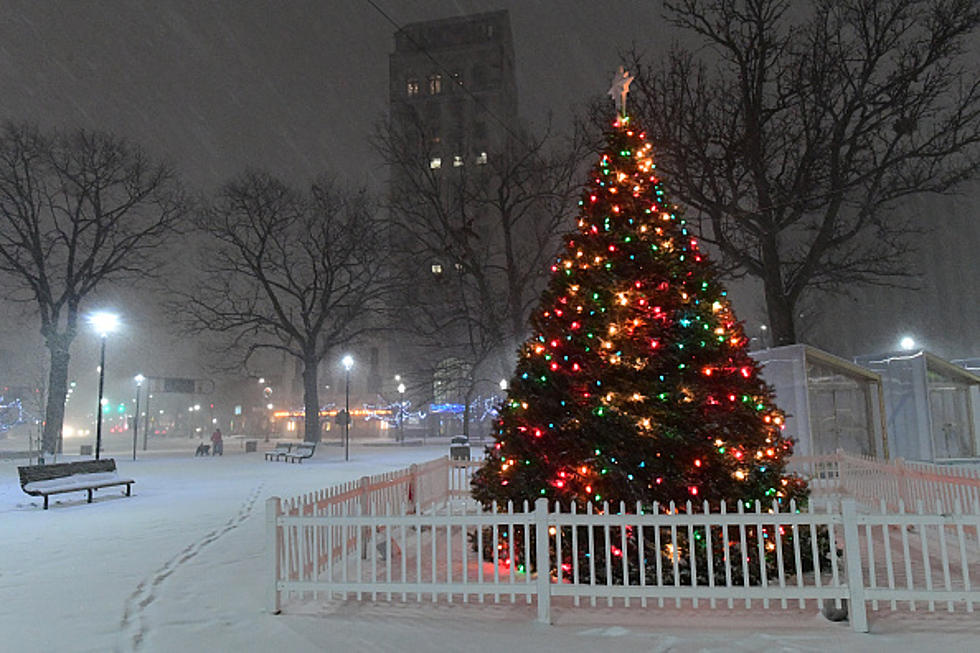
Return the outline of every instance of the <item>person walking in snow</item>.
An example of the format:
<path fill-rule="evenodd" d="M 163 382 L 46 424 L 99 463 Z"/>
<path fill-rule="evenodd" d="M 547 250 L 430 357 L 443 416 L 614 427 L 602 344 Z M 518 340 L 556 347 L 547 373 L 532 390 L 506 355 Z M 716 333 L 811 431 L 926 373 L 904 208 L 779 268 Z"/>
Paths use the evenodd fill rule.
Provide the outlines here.
<path fill-rule="evenodd" d="M 220 428 L 216 428 L 211 436 L 212 446 L 212 455 L 223 455 L 223 445 L 222 436 Z"/>

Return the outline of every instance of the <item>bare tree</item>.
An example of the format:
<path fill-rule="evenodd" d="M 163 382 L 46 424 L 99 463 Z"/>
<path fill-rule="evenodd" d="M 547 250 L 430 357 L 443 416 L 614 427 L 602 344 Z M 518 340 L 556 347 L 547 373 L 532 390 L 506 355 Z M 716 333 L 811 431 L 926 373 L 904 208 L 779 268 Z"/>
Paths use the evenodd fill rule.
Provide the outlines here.
<path fill-rule="evenodd" d="M 257 351 L 283 351 L 303 363 L 305 441 L 317 442 L 320 438 L 318 383 L 318 364 L 335 347 L 347 343 L 377 327 L 374 311 L 380 310 L 383 294 L 380 226 L 365 190 L 345 190 L 327 178 L 315 182 L 308 191 L 299 191 L 266 173 L 248 172 L 224 186 L 214 201 L 201 212 L 195 224 L 205 237 L 200 269 L 203 273 L 192 289 L 182 293 L 175 306 L 185 326 L 193 332 L 212 332 L 229 336 L 223 352 L 243 368 Z"/>
<path fill-rule="evenodd" d="M 469 432 L 469 404 L 479 387 L 510 373 L 514 353 L 525 335 L 527 315 L 538 298 L 564 222 L 570 219 L 569 210 L 579 186 L 576 172 L 587 149 L 580 131 L 563 144 L 547 130 L 540 134 L 511 134 L 498 149 L 465 159 L 434 163 L 438 157 L 437 140 L 416 115 L 380 127 L 375 144 L 391 172 L 389 241 L 393 250 L 403 308 L 398 321 L 424 351 L 436 354 L 424 371 L 439 377 L 440 360 L 456 370 L 457 379 L 443 383 L 461 398 L 466 410 L 463 420 L 464 434 Z"/>
<path fill-rule="evenodd" d="M 31 126 L 6 123 L 0 133 L 0 270 L 5 274 L 12 297 L 34 304 L 40 316 L 42 336 L 50 356 L 42 445 L 45 452 L 54 452 L 62 432 L 71 346 L 78 331 L 78 320 L 85 302 L 106 282 L 141 279 L 151 275 L 156 268 L 156 255 L 185 213 L 185 203 L 171 167 L 151 162 L 140 149 L 110 134 L 84 131 L 46 134 Z"/>
<path fill-rule="evenodd" d="M 775 345 L 796 342 L 795 309 L 808 290 L 838 291 L 854 284 L 900 284 L 911 274 L 910 241 L 918 226 L 895 213 L 900 200 L 919 193 L 946 193 L 977 172 L 980 135 L 980 84 L 965 51 L 980 22 L 980 7 L 972 0 L 819 0 L 805 9 L 786 0 L 665 1 L 669 22 L 698 36 L 707 47 L 694 51 L 677 49 L 661 64 L 649 66 L 636 51 L 625 58 L 637 74 L 632 101 L 658 148 L 660 164 L 675 199 L 695 209 L 702 220 L 704 238 L 718 245 L 727 263 L 762 280 Z"/>

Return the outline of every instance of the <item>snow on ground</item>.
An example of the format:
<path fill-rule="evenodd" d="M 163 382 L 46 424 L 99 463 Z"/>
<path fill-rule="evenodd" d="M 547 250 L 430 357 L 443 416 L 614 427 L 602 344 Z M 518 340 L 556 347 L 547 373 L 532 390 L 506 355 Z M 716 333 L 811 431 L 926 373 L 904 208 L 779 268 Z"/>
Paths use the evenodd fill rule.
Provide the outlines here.
<path fill-rule="evenodd" d="M 556 626 L 534 624 L 534 607 L 519 602 L 515 605 L 460 605 L 339 601 L 288 607 L 284 615 L 270 615 L 265 608 L 267 578 L 264 500 L 273 495 L 288 497 L 444 455 L 446 443 L 421 447 L 354 447 L 348 464 L 339 446 L 320 446 L 314 459 L 299 465 L 264 461 L 261 453 L 242 454 L 240 443 L 228 442 L 224 457 L 192 457 L 195 442 L 172 441 L 167 451 L 151 451 L 134 462 L 122 443 L 108 454 L 116 458 L 120 474 L 137 479 L 130 499 L 117 487 L 98 491 L 95 503 L 85 504 L 85 492 L 54 496 L 49 511 L 41 510 L 42 499 L 22 493 L 15 468 L 26 461 L 0 460 L 0 651 L 292 651 L 589 651 L 916 651 L 942 647 L 946 652 L 978 650 L 980 619 L 975 615 L 872 615 L 872 635 L 854 634 L 846 623 L 829 623 L 814 612 L 778 610 L 734 613 L 724 610 L 662 610 L 556 609 Z"/>

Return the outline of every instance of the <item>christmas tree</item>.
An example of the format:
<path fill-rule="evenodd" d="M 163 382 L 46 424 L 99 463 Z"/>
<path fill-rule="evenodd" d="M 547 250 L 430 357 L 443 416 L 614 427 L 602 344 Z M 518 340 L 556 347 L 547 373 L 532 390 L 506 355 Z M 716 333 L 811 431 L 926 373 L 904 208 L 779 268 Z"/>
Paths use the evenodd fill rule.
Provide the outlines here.
<path fill-rule="evenodd" d="M 692 502 L 700 509 L 704 500 L 716 509 L 722 500 L 786 504 L 807 495 L 804 481 L 783 471 L 793 444 L 782 434 L 783 418 L 747 349 L 748 343 L 716 271 L 676 207 L 671 205 L 654 165 L 654 146 L 646 141 L 643 129 L 624 113 L 627 78 L 623 72 L 622 102 L 581 200 L 577 228 L 565 237 L 565 249 L 551 268 L 553 275 L 531 320 L 534 335 L 520 348 L 518 364 L 496 424 L 495 443 L 473 482 L 473 495 L 485 505 L 543 498 L 602 509 L 603 502 L 649 505 Z"/>

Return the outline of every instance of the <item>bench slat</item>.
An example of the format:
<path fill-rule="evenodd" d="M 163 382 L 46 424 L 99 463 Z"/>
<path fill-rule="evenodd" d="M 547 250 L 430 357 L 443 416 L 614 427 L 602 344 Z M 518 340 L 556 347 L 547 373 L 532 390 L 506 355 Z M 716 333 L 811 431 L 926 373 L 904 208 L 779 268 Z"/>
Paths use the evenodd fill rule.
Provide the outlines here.
<path fill-rule="evenodd" d="M 48 495 L 77 491 L 87 491 L 90 503 L 93 489 L 126 485 L 126 496 L 131 496 L 131 486 L 136 480 L 119 477 L 114 459 L 96 460 L 42 465 L 22 466 L 18 467 L 21 487 L 28 495 L 44 497 L 44 508 L 48 509 Z"/>

